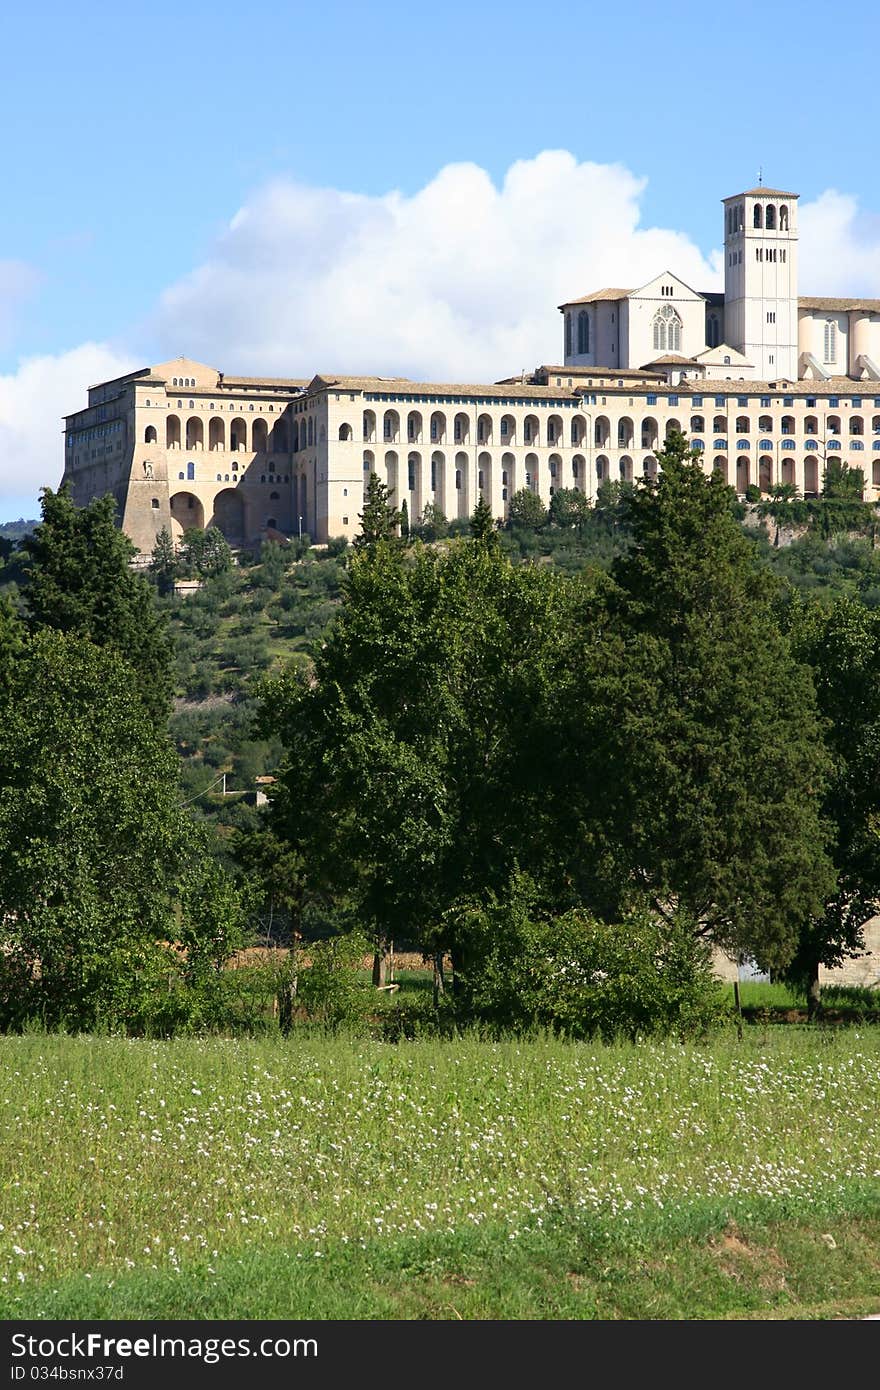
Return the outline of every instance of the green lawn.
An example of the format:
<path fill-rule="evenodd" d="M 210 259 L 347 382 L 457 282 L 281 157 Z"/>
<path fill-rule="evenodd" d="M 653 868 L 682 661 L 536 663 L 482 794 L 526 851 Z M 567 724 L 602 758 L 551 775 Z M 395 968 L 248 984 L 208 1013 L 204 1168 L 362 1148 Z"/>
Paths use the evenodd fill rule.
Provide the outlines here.
<path fill-rule="evenodd" d="M 834 1317 L 880 1310 L 880 1029 L 795 1030 L 754 1028 L 700 1045 L 586 1046 L 552 1041 L 492 1044 L 474 1039 L 393 1044 L 341 1039 L 143 1041 L 35 1036 L 0 1039 L 0 1313 L 3 1317 L 596 1318 Z"/>

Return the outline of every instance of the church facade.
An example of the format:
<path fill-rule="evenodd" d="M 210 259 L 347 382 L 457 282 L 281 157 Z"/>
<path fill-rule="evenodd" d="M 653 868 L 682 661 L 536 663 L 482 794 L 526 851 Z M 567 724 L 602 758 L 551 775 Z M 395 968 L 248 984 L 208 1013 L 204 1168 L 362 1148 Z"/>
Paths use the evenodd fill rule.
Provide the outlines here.
<path fill-rule="evenodd" d="M 751 483 L 763 491 L 790 482 L 804 495 L 818 494 L 827 460 L 836 457 L 864 471 L 867 498 L 880 498 L 880 300 L 798 297 L 798 195 L 760 186 L 724 200 L 725 292 L 698 292 L 667 271 L 638 289 L 600 289 L 563 303 L 562 362 L 488 384 L 424 383 L 398 378 L 318 374 L 310 379 L 232 378 L 207 365 L 181 357 L 89 388 L 87 405 L 66 418 L 64 475 L 78 505 L 111 491 L 116 497 L 120 523 L 142 554 L 149 554 L 163 525 L 178 539 L 188 527 L 218 525 L 233 545 L 248 545 L 268 536 L 307 533 L 315 540 L 356 535 L 365 479 L 375 471 L 414 520 L 432 503 L 451 519 L 470 515 L 481 493 L 501 519 L 514 492 L 527 487 L 548 503 L 557 488 L 578 488 L 591 497 L 605 479 L 631 480 L 657 474 L 656 454 L 669 430 L 683 430 L 705 462 L 742 495 Z"/>

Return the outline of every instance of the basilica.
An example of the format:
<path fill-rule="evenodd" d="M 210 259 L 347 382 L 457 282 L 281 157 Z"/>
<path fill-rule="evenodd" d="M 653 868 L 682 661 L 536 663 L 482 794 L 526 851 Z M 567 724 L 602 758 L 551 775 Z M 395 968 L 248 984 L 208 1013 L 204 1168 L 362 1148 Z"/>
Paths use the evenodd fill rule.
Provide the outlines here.
<path fill-rule="evenodd" d="M 816 495 L 829 457 L 862 469 L 867 498 L 880 498 L 880 300 L 798 296 L 798 195 L 760 185 L 724 200 L 724 293 L 696 290 L 668 271 L 637 288 L 597 288 L 562 303 L 561 361 L 488 384 L 428 383 L 397 377 L 318 374 L 309 379 L 237 377 L 183 357 L 89 387 L 87 405 L 65 418 L 64 479 L 79 505 L 110 492 L 116 496 L 120 524 L 144 557 L 164 526 L 178 539 L 190 527 L 218 526 L 235 547 L 268 537 L 307 534 L 315 541 L 356 534 L 365 480 L 375 472 L 415 520 L 430 503 L 451 519 L 469 516 L 481 494 L 501 520 L 514 493 L 527 487 L 548 503 L 557 488 L 576 488 L 593 497 L 601 481 L 655 476 L 657 451 L 670 430 L 683 430 L 704 461 L 742 495 L 751 484 L 764 491 L 789 482 L 804 496 Z"/>

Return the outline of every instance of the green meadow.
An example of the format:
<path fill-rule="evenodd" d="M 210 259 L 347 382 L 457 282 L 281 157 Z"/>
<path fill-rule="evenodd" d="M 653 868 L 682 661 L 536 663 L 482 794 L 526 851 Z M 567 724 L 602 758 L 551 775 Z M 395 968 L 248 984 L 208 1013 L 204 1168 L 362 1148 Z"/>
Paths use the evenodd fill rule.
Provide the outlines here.
<path fill-rule="evenodd" d="M 347 1037 L 151 1041 L 33 1034 L 0 1038 L 0 1312 L 4 1318 L 834 1318 L 880 1311 L 880 1028 L 756 1028 L 730 1029 L 706 1043 L 571 1044 L 551 1038 L 493 1043 L 473 1036 L 392 1044 Z"/>

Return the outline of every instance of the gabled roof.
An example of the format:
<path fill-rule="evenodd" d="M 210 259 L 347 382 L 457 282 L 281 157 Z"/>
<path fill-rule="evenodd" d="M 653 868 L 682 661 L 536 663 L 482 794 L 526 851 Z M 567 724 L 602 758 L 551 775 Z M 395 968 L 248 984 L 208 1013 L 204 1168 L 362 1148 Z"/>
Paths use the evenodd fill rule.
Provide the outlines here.
<path fill-rule="evenodd" d="M 600 290 L 579 298 L 570 300 L 558 306 L 559 310 L 575 305 L 603 301 L 615 301 L 624 299 L 634 292 L 632 289 L 616 289 L 609 288 Z"/>

